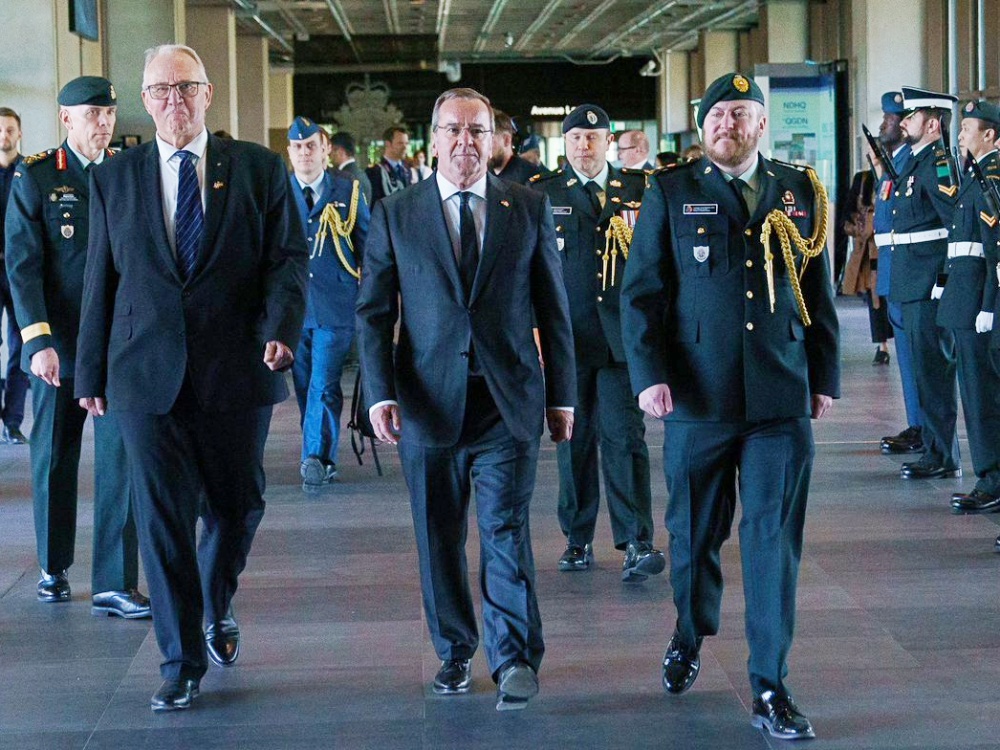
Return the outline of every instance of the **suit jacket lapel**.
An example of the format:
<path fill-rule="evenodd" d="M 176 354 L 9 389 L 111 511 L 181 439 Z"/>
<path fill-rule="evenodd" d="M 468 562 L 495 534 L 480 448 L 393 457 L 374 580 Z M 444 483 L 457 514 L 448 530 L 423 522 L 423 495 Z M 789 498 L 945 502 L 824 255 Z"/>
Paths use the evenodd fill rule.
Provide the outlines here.
<path fill-rule="evenodd" d="M 140 179 L 148 223 L 154 243 L 162 256 L 166 266 L 180 284 L 181 279 L 176 259 L 169 242 L 163 214 L 163 199 L 160 169 L 160 156 L 156 140 L 145 146 L 148 150 L 146 156 L 140 162 Z"/>
<path fill-rule="evenodd" d="M 195 275 L 208 263 L 216 250 L 215 241 L 225 210 L 225 206 L 230 187 L 229 182 L 230 157 L 226 154 L 224 141 L 210 134 L 205 156 L 206 160 L 205 179 L 206 200 L 205 227 L 197 263 L 195 269 Z"/>
<path fill-rule="evenodd" d="M 496 264 L 498 257 L 505 245 L 505 240 L 510 221 L 510 198 L 504 181 L 490 174 L 487 178 L 486 205 L 486 226 L 476 276 L 470 296 L 470 302 L 476 298 Z"/>
<path fill-rule="evenodd" d="M 431 246 L 434 253 L 444 269 L 452 285 L 453 291 L 457 298 L 464 300 L 464 293 L 459 273 L 457 261 L 448 228 L 440 193 L 436 180 L 425 180 L 408 189 L 420 192 L 418 196 L 419 209 L 416 214 L 430 219 L 425 226 L 427 233 L 426 240 Z"/>

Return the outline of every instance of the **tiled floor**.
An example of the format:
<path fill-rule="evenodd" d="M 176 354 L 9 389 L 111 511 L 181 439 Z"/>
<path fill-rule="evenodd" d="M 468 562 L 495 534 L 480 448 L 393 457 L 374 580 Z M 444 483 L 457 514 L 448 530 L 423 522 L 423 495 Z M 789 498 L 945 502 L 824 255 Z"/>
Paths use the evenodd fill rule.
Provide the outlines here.
<path fill-rule="evenodd" d="M 209 671 L 194 710 L 171 715 L 151 714 L 147 700 L 158 684 L 158 653 L 148 623 L 94 618 L 88 612 L 93 452 L 85 446 L 78 559 L 70 574 L 75 596 L 69 605 L 43 605 L 34 600 L 35 566 L 27 448 L 1 446 L 0 473 L 0 749 L 159 748 L 380 748 L 670 748 L 704 750 L 780 747 L 749 725 L 738 546 L 735 536 L 723 551 L 728 584 L 721 634 L 703 645 L 703 671 L 691 693 L 678 698 L 662 693 L 658 666 L 674 614 L 665 577 L 634 587 L 622 586 L 605 514 L 599 522 L 596 571 L 571 576 L 554 571 L 563 544 L 555 517 L 556 473 L 554 449 L 544 442 L 533 509 L 533 532 L 547 651 L 541 674 L 542 692 L 525 712 L 498 714 L 483 659 L 474 661 L 475 690 L 468 696 L 440 699 L 427 688 L 437 666 L 422 621 L 414 544 L 405 489 L 394 450 L 380 450 L 387 476 L 379 480 L 370 463 L 359 467 L 345 446 L 337 488 L 323 496 L 301 494 L 297 472 L 298 417 L 291 400 L 278 408 L 268 448 L 268 510 L 236 602 L 244 637 L 239 666 Z M 973 483 L 967 457 L 965 481 L 904 482 L 896 478 L 896 460 L 878 455 L 876 439 L 904 427 L 896 368 L 872 368 L 865 313 L 859 302 L 842 299 L 844 394 L 829 419 L 815 426 L 818 450 L 800 584 L 798 625 L 789 683 L 818 730 L 812 748 L 997 748 L 1000 731 L 1000 558 L 992 550 L 999 517 L 956 517 L 947 512 L 950 491 Z M 661 427 L 649 424 L 659 547 L 665 547 Z"/>

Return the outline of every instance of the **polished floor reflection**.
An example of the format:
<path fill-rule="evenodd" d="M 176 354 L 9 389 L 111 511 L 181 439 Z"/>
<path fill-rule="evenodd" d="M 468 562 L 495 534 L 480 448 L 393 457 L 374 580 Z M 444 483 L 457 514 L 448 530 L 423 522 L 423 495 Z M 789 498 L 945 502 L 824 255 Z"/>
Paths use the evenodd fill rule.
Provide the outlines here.
<path fill-rule="evenodd" d="M 298 480 L 298 417 L 292 400 L 278 407 L 267 452 L 268 510 L 235 603 L 244 636 L 238 667 L 209 670 L 193 710 L 167 715 L 152 714 L 147 701 L 158 684 L 158 654 L 149 623 L 92 617 L 88 606 L 93 454 L 89 431 L 85 448 L 77 564 L 69 571 L 74 596 L 69 604 L 44 605 L 35 600 L 35 563 L 27 448 L 0 445 L 0 749 L 172 748 L 281 750 L 287 748 L 665 748 L 717 750 L 782 747 L 750 726 L 738 540 L 734 537 L 723 551 L 728 585 L 720 636 L 705 642 L 700 679 L 688 695 L 668 696 L 661 690 L 659 665 L 674 615 L 666 576 L 629 588 L 619 582 L 620 553 L 613 551 L 603 510 L 596 542 L 597 568 L 588 573 L 557 573 L 562 540 L 555 517 L 557 480 L 554 449 L 544 443 L 532 518 L 540 597 L 547 645 L 539 697 L 523 712 L 498 714 L 483 657 L 474 660 L 474 687 L 468 696 L 438 697 L 429 688 L 438 665 L 424 630 L 407 498 L 395 450 L 380 449 L 385 478 L 378 478 L 370 461 L 358 467 L 346 443 L 341 452 L 341 479 L 327 495 L 304 495 Z M 904 427 L 896 366 L 872 367 L 866 315 L 860 302 L 841 299 L 845 396 L 816 431 L 818 448 L 800 582 L 798 623 L 789 684 L 819 734 L 809 748 L 996 748 L 1000 725 L 1000 557 L 992 551 L 1000 516 L 952 516 L 947 505 L 951 491 L 975 483 L 965 455 L 966 479 L 908 483 L 897 478 L 899 460 L 878 455 L 877 439 Z M 666 547 L 661 427 L 649 423 L 658 547 Z M 470 534 L 473 568 L 478 541 Z"/>

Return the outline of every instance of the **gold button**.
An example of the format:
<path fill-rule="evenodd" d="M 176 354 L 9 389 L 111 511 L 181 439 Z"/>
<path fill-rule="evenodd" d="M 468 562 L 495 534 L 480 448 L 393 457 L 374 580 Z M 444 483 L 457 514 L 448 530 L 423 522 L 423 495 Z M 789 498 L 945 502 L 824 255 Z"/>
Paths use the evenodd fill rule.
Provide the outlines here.
<path fill-rule="evenodd" d="M 602 302 L 603 301 L 603 297 L 602 296 L 598 296 L 597 299 L 598 302 Z"/>
<path fill-rule="evenodd" d="M 894 216 L 897 213 L 895 209 L 892 212 Z"/>
<path fill-rule="evenodd" d="M 752 234 L 752 230 L 748 228 L 744 232 L 746 236 L 751 236 Z"/>
<path fill-rule="evenodd" d="M 706 231 L 704 227 L 698 227 L 697 232 L 697 234 L 702 235 L 700 234 L 705 234 Z"/>
<path fill-rule="evenodd" d="M 602 275 L 599 271 L 597 274 L 597 278 L 599 279 L 602 278 Z"/>
<path fill-rule="evenodd" d="M 65 218 L 70 218 L 71 214 L 67 212 L 68 213 L 64 213 L 63 216 Z"/>
<path fill-rule="evenodd" d="M 558 226 L 556 226 L 556 231 L 559 232 L 563 231 L 563 227 L 560 225 Z"/>
<path fill-rule="evenodd" d="M 746 259 L 746 267 L 748 268 L 752 268 L 753 266 L 753 261 L 748 259 L 747 261 Z"/>
<path fill-rule="evenodd" d="M 596 255 L 600 256 L 602 253 L 603 252 L 599 249 L 597 250 L 596 251 Z"/>
<path fill-rule="evenodd" d="M 895 196 L 898 197 L 900 196 L 900 192 L 899 191 L 895 191 Z"/>
<path fill-rule="evenodd" d="M 746 293 L 746 297 L 749 299 L 753 299 L 753 295 L 754 296 L 752 291 L 748 290 Z"/>
<path fill-rule="evenodd" d="M 754 330 L 754 326 L 752 322 L 748 322 L 746 325 L 746 329 L 749 331 L 753 331 Z"/>

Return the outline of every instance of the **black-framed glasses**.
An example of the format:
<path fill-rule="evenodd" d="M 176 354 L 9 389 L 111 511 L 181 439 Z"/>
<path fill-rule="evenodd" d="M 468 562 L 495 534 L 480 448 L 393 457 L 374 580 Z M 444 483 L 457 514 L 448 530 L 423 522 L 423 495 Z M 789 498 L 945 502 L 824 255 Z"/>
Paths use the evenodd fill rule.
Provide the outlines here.
<path fill-rule="evenodd" d="M 203 85 L 208 85 L 207 82 L 191 81 L 184 81 L 174 84 L 159 83 L 146 86 L 144 90 L 148 93 L 151 98 L 159 100 L 167 99 L 171 89 L 175 89 L 182 98 L 191 98 L 197 95 L 199 91 L 199 87 Z"/>
<path fill-rule="evenodd" d="M 494 131 L 476 126 L 442 125 L 444 126 L 436 126 L 434 130 L 441 130 L 451 139 L 458 139 L 463 131 L 467 131 L 472 139 L 476 141 L 482 140 L 487 135 Z"/>
<path fill-rule="evenodd" d="M 619 146 L 618 148 L 618 152 L 626 151 L 629 150 L 633 150 L 637 148 L 639 148 L 634 146 L 627 147 L 623 147 Z"/>

